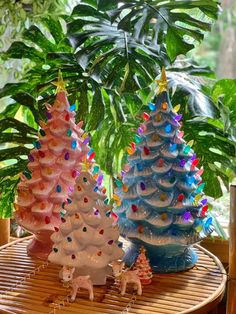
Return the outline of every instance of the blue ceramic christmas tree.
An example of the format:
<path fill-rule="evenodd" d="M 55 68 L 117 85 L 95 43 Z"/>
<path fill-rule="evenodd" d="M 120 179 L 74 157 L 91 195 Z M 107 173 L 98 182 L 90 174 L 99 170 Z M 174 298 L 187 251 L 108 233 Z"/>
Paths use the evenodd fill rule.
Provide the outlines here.
<path fill-rule="evenodd" d="M 141 246 L 145 247 L 152 267 L 155 272 L 176 272 L 190 268 L 197 262 L 197 255 L 191 245 L 198 242 L 212 232 L 212 218 L 207 216 L 208 207 L 207 200 L 204 196 L 203 191 L 205 185 L 202 181 L 201 177 L 203 170 L 197 167 L 199 161 L 191 147 L 194 141 L 187 143 L 183 140 L 183 133 L 180 129 L 180 122 L 182 115 L 176 112 L 178 108 L 173 108 L 171 104 L 167 90 L 167 83 L 165 70 L 163 69 L 155 102 L 147 104 L 151 110 L 150 114 L 144 113 L 143 115 L 145 122 L 141 124 L 135 137 L 135 141 L 127 150 L 129 155 L 128 160 L 128 166 L 123 174 L 123 182 L 116 180 L 117 187 L 114 197 L 117 204 L 115 212 L 119 215 L 119 225 L 121 234 L 129 239 L 131 245 L 127 250 L 124 260 L 129 265 L 134 263 Z"/>

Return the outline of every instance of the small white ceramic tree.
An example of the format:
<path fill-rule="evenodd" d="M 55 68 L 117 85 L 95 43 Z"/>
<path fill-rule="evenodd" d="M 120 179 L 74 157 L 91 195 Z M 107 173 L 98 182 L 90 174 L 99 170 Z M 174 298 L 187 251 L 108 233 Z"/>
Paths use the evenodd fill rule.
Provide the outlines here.
<path fill-rule="evenodd" d="M 77 179 L 74 191 L 71 197 L 71 202 L 65 206 L 66 214 L 62 219 L 62 223 L 58 231 L 53 233 L 51 238 L 54 243 L 53 249 L 49 256 L 49 261 L 65 266 L 75 267 L 80 275 L 89 275 L 94 285 L 99 285 L 105 284 L 106 276 L 110 274 L 110 268 L 108 264 L 115 260 L 122 258 L 123 252 L 118 241 L 119 233 L 116 223 L 109 213 L 110 207 L 103 203 L 106 197 L 100 190 L 97 183 L 91 174 L 87 171 L 83 171 Z"/>

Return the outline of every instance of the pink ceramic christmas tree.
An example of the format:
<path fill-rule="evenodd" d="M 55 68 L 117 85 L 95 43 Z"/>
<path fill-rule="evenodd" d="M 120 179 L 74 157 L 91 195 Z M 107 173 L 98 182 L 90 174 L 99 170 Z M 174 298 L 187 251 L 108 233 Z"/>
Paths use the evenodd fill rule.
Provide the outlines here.
<path fill-rule="evenodd" d="M 52 234 L 51 238 L 54 243 L 52 252 L 49 256 L 49 261 L 65 266 L 75 267 L 79 275 L 89 275 L 94 285 L 101 285 L 105 284 L 107 275 L 111 272 L 108 264 L 122 257 L 124 252 L 121 248 L 121 243 L 118 242 L 119 232 L 115 220 L 110 212 L 110 208 L 106 203 L 105 196 L 101 191 L 100 182 L 101 174 L 96 181 L 88 171 L 83 171 L 76 180 L 75 190 L 71 197 L 71 203 L 65 205 L 66 213 L 62 219 L 62 223 L 58 231 Z"/>
<path fill-rule="evenodd" d="M 50 237 L 54 230 L 58 228 L 61 222 L 60 212 L 62 203 L 67 201 L 68 197 L 73 190 L 76 178 L 81 168 L 81 164 L 82 160 L 86 159 L 89 151 L 88 140 L 81 129 L 82 123 L 75 125 L 75 117 L 74 106 L 70 106 L 68 101 L 64 83 L 60 74 L 56 84 L 57 88 L 56 100 L 53 106 L 46 104 L 48 123 L 41 122 L 40 136 L 39 140 L 34 143 L 34 148 L 28 157 L 29 161 L 27 170 L 21 176 L 21 181 L 18 186 L 18 193 L 15 205 L 16 210 L 15 215 L 17 222 L 27 230 L 34 233 L 35 237 L 28 246 L 28 254 L 42 259 L 46 259 L 52 248 L 52 244 Z M 87 158 L 93 159 L 94 153 Z"/>
<path fill-rule="evenodd" d="M 146 285 L 150 284 L 152 280 L 151 279 L 153 275 L 152 274 L 152 270 L 150 266 L 149 262 L 146 256 L 146 251 L 144 247 L 141 247 L 140 252 L 140 254 L 139 254 L 135 264 L 134 269 L 138 270 L 138 275 L 142 284 L 142 285 Z"/>

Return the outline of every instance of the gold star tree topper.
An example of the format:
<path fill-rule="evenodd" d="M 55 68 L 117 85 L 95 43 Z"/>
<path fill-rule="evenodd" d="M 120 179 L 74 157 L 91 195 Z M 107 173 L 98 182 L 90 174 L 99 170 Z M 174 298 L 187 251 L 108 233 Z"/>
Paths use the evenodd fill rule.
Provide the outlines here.
<path fill-rule="evenodd" d="M 158 85 L 157 95 L 161 94 L 162 92 L 167 91 L 167 87 L 168 83 L 167 81 L 166 72 L 164 67 L 162 67 L 162 69 L 161 76 L 159 80 L 156 80 L 156 81 Z"/>
<path fill-rule="evenodd" d="M 63 91 L 65 91 L 67 94 L 65 86 L 67 82 L 63 80 L 62 74 L 60 69 L 59 71 L 58 74 L 58 80 L 57 82 L 53 82 L 51 83 L 57 87 L 56 92 L 57 93 Z"/>

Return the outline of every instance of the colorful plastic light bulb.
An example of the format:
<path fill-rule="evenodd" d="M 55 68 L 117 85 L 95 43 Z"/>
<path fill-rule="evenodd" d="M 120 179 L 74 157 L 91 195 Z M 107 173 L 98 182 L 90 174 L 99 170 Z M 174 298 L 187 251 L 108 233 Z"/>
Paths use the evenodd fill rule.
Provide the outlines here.
<path fill-rule="evenodd" d="M 132 203 L 131 208 L 133 212 L 137 212 L 138 211 L 138 207 L 134 204 L 133 205 Z"/>
<path fill-rule="evenodd" d="M 191 149 L 192 148 L 188 145 L 184 148 L 183 153 L 187 155 L 190 151 Z"/>
<path fill-rule="evenodd" d="M 182 114 L 180 114 L 176 115 L 173 119 L 175 123 L 176 121 L 176 123 L 180 121 L 182 118 Z"/>
<path fill-rule="evenodd" d="M 143 132 L 143 130 L 140 126 L 138 129 L 138 134 L 142 134 Z"/>
<path fill-rule="evenodd" d="M 62 189 L 60 185 L 57 185 L 56 188 L 56 190 L 58 193 L 62 191 Z"/>
<path fill-rule="evenodd" d="M 122 181 L 121 181 L 117 179 L 116 178 L 115 183 L 118 188 L 121 188 L 123 184 Z"/>
<path fill-rule="evenodd" d="M 179 163 L 180 167 L 184 167 L 184 166 L 186 162 L 184 159 L 181 159 Z"/>
<path fill-rule="evenodd" d="M 72 131 L 73 130 L 69 129 L 67 131 L 67 136 L 71 136 L 72 135 Z"/>
<path fill-rule="evenodd" d="M 198 165 L 198 164 L 200 160 L 199 159 L 195 159 L 194 161 L 193 159 L 192 166 L 195 167 Z"/>
<path fill-rule="evenodd" d="M 74 149 L 76 148 L 77 144 L 76 140 L 73 140 L 71 143 L 71 148 Z"/>
<path fill-rule="evenodd" d="M 89 143 L 90 139 L 90 137 L 86 137 L 83 141 L 83 144 L 86 145 Z"/>
<path fill-rule="evenodd" d="M 99 166 L 94 166 L 93 169 L 93 174 L 97 174 L 99 171 Z"/>
<path fill-rule="evenodd" d="M 69 160 L 70 157 L 69 152 L 66 152 L 64 156 L 65 161 L 66 160 Z"/>
<path fill-rule="evenodd" d="M 180 110 L 181 106 L 180 104 L 179 104 L 175 106 L 172 111 L 176 113 Z"/>
<path fill-rule="evenodd" d="M 138 171 L 142 171 L 143 169 L 143 165 L 139 163 L 138 162 L 137 167 Z"/>
<path fill-rule="evenodd" d="M 172 129 L 171 125 L 169 124 L 165 126 L 165 131 L 166 133 L 170 133 Z"/>
<path fill-rule="evenodd" d="M 38 153 L 41 158 L 44 158 L 46 154 L 42 151 L 39 150 Z"/>
<path fill-rule="evenodd" d="M 210 217 L 206 220 L 204 227 L 205 225 L 206 230 L 207 229 L 212 225 L 213 219 L 214 218 Z"/>
<path fill-rule="evenodd" d="M 177 202 L 182 202 L 184 198 L 184 194 L 182 193 L 180 195 L 179 193 L 177 200 L 179 201 Z"/>
<path fill-rule="evenodd" d="M 137 144 L 142 142 L 142 138 L 140 136 L 136 134 L 134 137 L 134 139 Z"/>
<path fill-rule="evenodd" d="M 34 160 L 34 159 L 33 155 L 29 154 L 28 156 L 28 160 L 31 162 L 35 161 Z"/>
<path fill-rule="evenodd" d="M 148 102 L 148 106 L 151 111 L 155 111 L 156 109 L 156 105 L 150 102 L 149 104 Z"/>
<path fill-rule="evenodd" d="M 163 102 L 161 105 L 161 109 L 163 110 L 167 110 L 168 108 L 168 103 L 167 102 Z"/>
<path fill-rule="evenodd" d="M 133 155 L 135 151 L 134 150 L 134 149 L 130 147 L 129 146 L 126 150 L 129 155 Z"/>
<path fill-rule="evenodd" d="M 160 158 L 157 163 L 158 168 L 159 167 L 163 167 L 164 163 L 164 159 Z"/>
<path fill-rule="evenodd" d="M 181 138 L 184 136 L 184 131 L 179 131 L 178 133 L 178 137 Z"/>
<path fill-rule="evenodd" d="M 205 183 L 203 183 L 199 185 L 195 192 L 196 194 L 201 193 L 205 186 Z"/>
<path fill-rule="evenodd" d="M 191 217 L 191 213 L 189 212 L 185 212 L 183 216 L 183 217 L 187 222 Z"/>
<path fill-rule="evenodd" d="M 140 184 L 140 187 L 142 191 L 146 190 L 146 187 L 144 183 L 142 181 Z"/>
<path fill-rule="evenodd" d="M 150 115 L 148 113 L 144 112 L 143 115 L 142 115 L 144 120 L 147 121 L 150 119 Z"/>
<path fill-rule="evenodd" d="M 46 112 L 46 116 L 48 120 L 52 118 L 52 114 L 50 112 Z"/>
<path fill-rule="evenodd" d="M 76 104 L 72 104 L 69 109 L 71 112 L 75 110 L 76 108 Z"/>
<path fill-rule="evenodd" d="M 200 176 L 203 174 L 204 171 L 204 168 L 202 167 L 198 170 L 197 175 Z"/>
<path fill-rule="evenodd" d="M 70 116 L 68 112 L 65 116 L 65 120 L 68 121 L 70 120 Z"/>
<path fill-rule="evenodd" d="M 170 152 L 174 152 L 177 148 L 177 144 L 173 143 L 175 144 L 171 144 L 169 150 Z"/>
<path fill-rule="evenodd" d="M 143 150 L 144 150 L 145 155 L 149 155 L 150 153 L 150 151 L 148 147 L 144 146 Z"/>
<path fill-rule="evenodd" d="M 95 156 L 95 152 L 93 152 L 89 155 L 88 160 L 92 160 Z"/>

